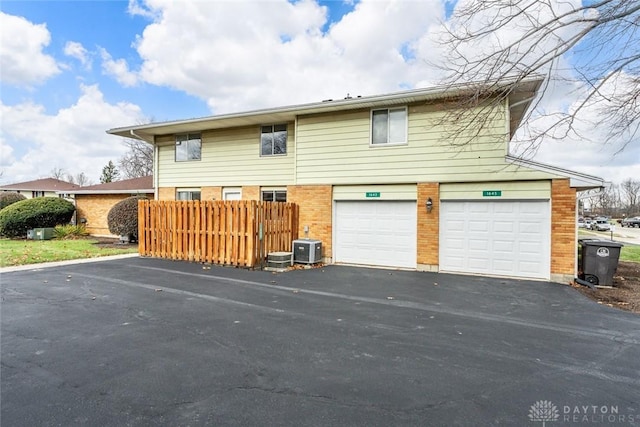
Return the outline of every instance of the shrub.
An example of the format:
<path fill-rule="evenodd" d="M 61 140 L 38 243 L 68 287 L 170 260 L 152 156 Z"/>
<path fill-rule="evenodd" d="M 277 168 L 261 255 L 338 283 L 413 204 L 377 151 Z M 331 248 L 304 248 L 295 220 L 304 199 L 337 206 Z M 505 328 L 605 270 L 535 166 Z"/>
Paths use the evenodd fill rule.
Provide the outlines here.
<path fill-rule="evenodd" d="M 87 231 L 85 226 L 81 224 L 79 225 L 73 225 L 69 224 L 67 225 L 59 225 L 55 227 L 54 232 L 56 239 L 73 239 L 86 236 L 89 234 Z"/>
<path fill-rule="evenodd" d="M 27 199 L 26 198 L 25 196 L 19 193 L 15 192 L 1 192 L 0 195 L 0 210 L 16 202 L 23 200 Z"/>
<path fill-rule="evenodd" d="M 107 219 L 109 231 L 113 234 L 132 237 L 137 241 L 138 227 L 138 201 L 146 199 L 146 197 L 133 196 L 120 201 L 110 209 Z"/>
<path fill-rule="evenodd" d="M 64 199 L 55 197 L 37 197 L 39 198 L 27 199 L 14 203 L 0 211 L 0 234 L 9 237 L 24 237 L 29 229 L 44 227 L 54 227 L 60 224 L 67 224 L 72 217 L 76 207 L 70 202 Z"/>

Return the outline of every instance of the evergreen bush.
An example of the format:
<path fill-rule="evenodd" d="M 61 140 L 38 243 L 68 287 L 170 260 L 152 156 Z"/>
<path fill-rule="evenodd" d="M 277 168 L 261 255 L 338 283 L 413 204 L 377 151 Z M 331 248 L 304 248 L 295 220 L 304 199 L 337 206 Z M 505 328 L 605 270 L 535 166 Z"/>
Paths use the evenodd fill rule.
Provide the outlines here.
<path fill-rule="evenodd" d="M 122 200 L 113 206 L 110 210 L 107 218 L 109 230 L 112 234 L 123 236 L 127 236 L 135 241 L 137 240 L 138 230 L 138 201 L 146 199 L 146 197 L 138 196 L 133 196 Z"/>
<path fill-rule="evenodd" d="M 0 211 L 0 235 L 8 237 L 22 237 L 26 236 L 28 230 L 36 228 L 53 227 L 57 225 L 65 224 L 69 223 L 75 211 L 75 206 L 70 202 L 64 199 L 55 197 L 37 197 L 39 198 L 28 199 L 16 202 L 8 206 Z"/>
<path fill-rule="evenodd" d="M 23 200 L 27 199 L 26 198 L 25 196 L 19 193 L 15 192 L 1 192 L 0 195 L 0 210 L 16 202 Z"/>

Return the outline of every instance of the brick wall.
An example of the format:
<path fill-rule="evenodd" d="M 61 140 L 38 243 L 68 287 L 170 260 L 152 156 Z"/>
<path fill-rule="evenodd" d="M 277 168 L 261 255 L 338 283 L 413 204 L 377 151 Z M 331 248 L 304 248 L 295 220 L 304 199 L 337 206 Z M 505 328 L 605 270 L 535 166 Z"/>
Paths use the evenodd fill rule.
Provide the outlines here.
<path fill-rule="evenodd" d="M 115 204 L 131 195 L 127 194 L 122 194 L 90 195 L 76 194 L 77 223 L 80 224 L 82 218 L 86 219 L 86 229 L 91 235 L 104 236 L 113 236 L 109 231 L 107 218 L 110 210 Z M 153 199 L 154 194 L 147 194 L 148 199 Z"/>
<path fill-rule="evenodd" d="M 418 269 L 433 271 L 437 271 L 439 262 L 439 183 L 419 183 L 417 186 L 417 259 Z M 433 205 L 430 213 L 427 212 L 426 205 L 428 198 L 431 198 Z"/>
<path fill-rule="evenodd" d="M 259 201 L 260 199 L 260 187 L 258 186 L 243 186 L 242 189 L 242 200 L 255 200 Z"/>
<path fill-rule="evenodd" d="M 323 253 L 323 258 L 331 258 L 332 254 L 332 186 L 328 185 L 316 186 L 287 186 L 287 201 L 299 205 L 299 234 L 300 238 L 305 238 L 304 227 L 309 226 L 309 232 L 308 237 L 322 241 Z"/>
<path fill-rule="evenodd" d="M 176 188 L 174 187 L 162 187 L 158 188 L 158 199 L 161 200 L 175 200 L 176 194 Z"/>
<path fill-rule="evenodd" d="M 210 200 L 222 200 L 222 187 L 217 186 L 219 187 L 202 187 L 201 190 L 201 200 L 205 201 Z"/>
<path fill-rule="evenodd" d="M 569 179 L 552 180 L 551 191 L 551 203 L 552 207 L 551 220 L 551 279 L 563 283 L 567 282 L 574 277 L 576 264 L 576 224 L 575 220 L 576 206 L 576 190 L 570 187 Z"/>

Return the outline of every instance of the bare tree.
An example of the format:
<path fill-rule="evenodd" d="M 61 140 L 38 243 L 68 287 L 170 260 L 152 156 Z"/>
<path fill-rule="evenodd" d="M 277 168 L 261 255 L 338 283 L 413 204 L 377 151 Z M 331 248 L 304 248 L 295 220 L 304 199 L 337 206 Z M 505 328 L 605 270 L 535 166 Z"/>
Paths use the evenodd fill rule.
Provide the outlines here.
<path fill-rule="evenodd" d="M 606 185 L 602 192 L 596 197 L 595 203 L 595 207 L 599 208 L 599 213 L 602 215 L 613 215 L 616 209 L 620 204 L 619 200 L 620 200 L 618 188 L 618 185 L 614 184 Z"/>
<path fill-rule="evenodd" d="M 626 179 L 628 180 L 623 181 L 620 187 L 625 200 L 625 210 L 628 215 L 632 215 L 636 213 L 640 208 L 639 204 L 640 200 L 640 180 L 636 180 L 631 178 Z"/>
<path fill-rule="evenodd" d="M 50 172 L 50 177 L 55 179 L 62 180 L 66 179 L 68 176 L 64 169 L 58 167 L 54 167 Z"/>
<path fill-rule="evenodd" d="M 142 177 L 152 175 L 153 171 L 153 157 L 154 153 L 153 146 L 143 141 L 134 139 L 125 139 L 124 143 L 130 150 L 122 156 L 118 163 L 118 167 L 119 171 L 125 179 Z"/>
<path fill-rule="evenodd" d="M 458 101 L 463 110 L 455 119 L 471 119 L 477 124 L 490 123 L 489 119 L 483 120 L 482 115 L 490 115 L 511 94 L 520 83 L 536 76 L 545 77 L 538 96 L 522 121 L 524 127 L 519 135 L 529 150 L 536 150 L 542 140 L 550 138 L 585 140 L 595 138 L 602 143 L 616 143 L 617 153 L 637 139 L 640 127 L 640 1 L 620 0 L 599 0 L 592 2 L 570 2 L 555 0 L 478 0 L 457 2 L 441 39 L 442 47 L 448 52 L 447 79 L 450 84 L 479 82 Z M 561 87 L 576 98 L 576 102 L 557 111 L 545 111 L 546 102 L 558 92 Z M 496 81 L 508 82 L 498 88 Z M 468 143 L 473 135 L 465 135 Z M 595 133 L 589 129 L 599 129 Z"/>
<path fill-rule="evenodd" d="M 80 172 L 74 176 L 70 174 L 66 174 L 66 181 L 80 186 L 84 186 L 91 185 L 91 182 L 84 172 Z"/>

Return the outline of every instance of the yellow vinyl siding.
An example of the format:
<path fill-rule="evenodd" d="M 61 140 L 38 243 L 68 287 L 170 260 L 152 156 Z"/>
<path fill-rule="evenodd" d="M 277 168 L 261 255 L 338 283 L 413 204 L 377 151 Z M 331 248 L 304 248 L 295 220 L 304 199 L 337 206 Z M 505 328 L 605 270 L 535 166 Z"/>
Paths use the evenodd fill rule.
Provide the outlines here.
<path fill-rule="evenodd" d="M 551 181 L 547 180 L 540 181 L 497 182 L 454 183 L 440 184 L 440 200 L 483 200 L 488 201 L 511 200 L 547 200 L 551 198 Z M 483 191 L 497 191 L 501 191 L 500 197 L 487 197 L 483 196 Z"/>
<path fill-rule="evenodd" d="M 417 200 L 417 184 L 402 184 L 400 185 L 368 185 L 346 186 L 335 186 L 333 189 L 333 200 L 369 200 L 374 201 L 379 200 Z M 379 197 L 367 198 L 366 193 L 379 193 Z"/>
<path fill-rule="evenodd" d="M 447 130 L 437 123 L 445 113 L 432 105 L 418 105 L 408 107 L 408 144 L 391 146 L 370 146 L 370 110 L 366 109 L 336 114 L 327 114 L 299 117 L 298 122 L 297 149 L 297 184 L 347 184 L 474 181 L 487 180 L 487 175 L 496 180 L 527 179 L 540 179 L 551 178 L 548 174 L 505 164 L 506 140 L 505 114 L 497 110 L 495 125 L 482 129 L 478 136 L 469 137 L 471 142 L 461 147 L 451 146 L 446 140 Z M 470 127 L 464 134 L 472 135 L 477 131 Z"/>
<path fill-rule="evenodd" d="M 155 140 L 159 146 L 159 187 L 227 186 L 264 185 L 283 186 L 294 183 L 294 165 L 295 145 L 294 126 L 290 123 L 288 127 L 287 154 L 280 156 L 260 156 L 260 126 L 255 126 L 202 132 L 202 140 L 201 161 L 191 161 L 175 162 L 174 135 L 160 136 Z"/>

